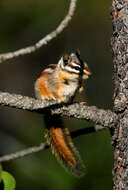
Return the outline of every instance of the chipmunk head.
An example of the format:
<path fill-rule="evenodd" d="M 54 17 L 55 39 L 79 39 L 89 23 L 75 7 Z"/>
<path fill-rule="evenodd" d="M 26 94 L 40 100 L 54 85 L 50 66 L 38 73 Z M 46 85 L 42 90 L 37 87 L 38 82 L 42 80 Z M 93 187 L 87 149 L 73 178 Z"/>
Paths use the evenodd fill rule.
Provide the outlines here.
<path fill-rule="evenodd" d="M 63 56 L 62 57 L 59 62 L 59 64 L 58 64 L 63 71 L 70 75 L 72 74 L 75 78 L 76 78 L 80 77 L 78 76 L 81 75 L 83 79 L 87 79 L 91 74 L 91 73 L 86 63 L 82 61 L 82 59 L 80 57 L 80 52 L 77 51 L 76 53 L 71 53 L 70 55 L 66 54 Z"/>

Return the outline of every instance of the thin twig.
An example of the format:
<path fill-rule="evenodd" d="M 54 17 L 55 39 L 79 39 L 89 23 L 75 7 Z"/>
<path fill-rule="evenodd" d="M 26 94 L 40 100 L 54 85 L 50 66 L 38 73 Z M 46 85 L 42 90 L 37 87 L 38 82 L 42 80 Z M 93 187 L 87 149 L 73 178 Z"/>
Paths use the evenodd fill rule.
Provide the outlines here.
<path fill-rule="evenodd" d="M 46 112 L 47 109 L 50 109 L 52 114 L 56 114 L 62 116 L 71 117 L 75 118 L 82 119 L 94 122 L 96 124 L 100 125 L 104 127 L 108 127 L 109 128 L 114 127 L 117 122 L 118 118 L 116 114 L 110 110 L 108 110 L 98 109 L 97 107 L 93 106 L 88 106 L 85 104 L 75 103 L 68 105 L 65 106 L 59 105 L 54 105 L 58 103 L 54 101 L 44 101 L 28 97 L 20 95 L 7 93 L 4 92 L 0 92 L 0 105 L 2 105 L 10 107 L 14 107 L 18 109 L 22 109 L 33 112 L 41 113 Z"/>
<path fill-rule="evenodd" d="M 73 138 L 78 137 L 82 135 L 85 135 L 90 134 L 96 132 L 98 132 L 102 130 L 105 130 L 106 128 L 100 125 L 95 125 L 95 126 L 84 128 L 76 130 L 71 132 L 71 137 Z"/>
<path fill-rule="evenodd" d="M 3 156 L 0 157 L 0 162 L 4 162 L 13 160 L 24 157 L 25 156 L 29 155 L 33 153 L 38 152 L 45 149 L 49 147 L 47 143 L 42 143 L 42 144 L 38 146 L 34 146 L 20 151 L 13 153 Z M 95 132 L 100 131 L 106 128 L 104 128 L 104 127 L 96 125 L 96 126 L 86 128 L 77 130 L 76 131 L 72 131 L 71 134 L 72 138 L 78 137 L 79 136 L 84 135 Z"/>
<path fill-rule="evenodd" d="M 23 157 L 30 154 L 41 151 L 42 150 L 46 148 L 47 147 L 48 147 L 47 143 L 44 143 L 38 146 L 34 146 L 20 151 L 13 153 L 3 156 L 0 157 L 0 162 L 3 162 L 12 160 Z"/>
<path fill-rule="evenodd" d="M 49 34 L 45 36 L 45 37 L 40 40 L 35 44 L 31 46 L 29 46 L 25 48 L 20 49 L 13 52 L 5 53 L 0 55 L 0 63 L 5 61 L 8 60 L 15 58 L 22 55 L 29 54 L 36 51 L 37 50 L 43 46 L 48 44 L 48 42 L 49 42 L 59 34 L 67 27 L 73 16 L 75 11 L 77 0 L 71 0 L 68 13 L 67 14 L 63 20 L 61 22 L 57 28 Z"/>

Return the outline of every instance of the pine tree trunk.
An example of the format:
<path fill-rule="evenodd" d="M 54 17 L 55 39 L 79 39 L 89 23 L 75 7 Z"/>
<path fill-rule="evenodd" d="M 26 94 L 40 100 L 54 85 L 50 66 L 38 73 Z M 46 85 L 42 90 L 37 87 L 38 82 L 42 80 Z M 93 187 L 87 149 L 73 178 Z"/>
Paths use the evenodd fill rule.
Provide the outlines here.
<path fill-rule="evenodd" d="M 114 110 L 118 115 L 119 120 L 117 126 L 115 126 L 114 134 L 113 136 L 114 156 L 114 166 L 113 170 L 114 190 L 128 190 L 128 107 L 128 54 L 128 0 L 113 0 L 112 5 L 112 16 L 113 34 L 111 42 L 112 42 L 113 53 L 114 69 L 114 82 L 115 86 L 114 93 Z"/>

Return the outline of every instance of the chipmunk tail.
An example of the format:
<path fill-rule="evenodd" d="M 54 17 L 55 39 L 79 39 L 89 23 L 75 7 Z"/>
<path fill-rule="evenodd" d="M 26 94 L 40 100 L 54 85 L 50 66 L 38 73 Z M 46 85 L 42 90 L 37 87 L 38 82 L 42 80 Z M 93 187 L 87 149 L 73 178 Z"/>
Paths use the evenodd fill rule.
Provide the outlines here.
<path fill-rule="evenodd" d="M 78 151 L 74 145 L 72 141 L 72 139 L 70 135 L 70 132 L 68 128 L 64 128 L 54 127 L 53 126 L 48 129 L 46 129 L 45 134 L 45 136 L 49 145 L 51 149 L 53 154 L 54 154 L 57 159 L 66 170 L 72 174 L 77 177 L 82 177 L 85 173 L 85 168 L 83 162 L 80 157 L 80 155 Z"/>

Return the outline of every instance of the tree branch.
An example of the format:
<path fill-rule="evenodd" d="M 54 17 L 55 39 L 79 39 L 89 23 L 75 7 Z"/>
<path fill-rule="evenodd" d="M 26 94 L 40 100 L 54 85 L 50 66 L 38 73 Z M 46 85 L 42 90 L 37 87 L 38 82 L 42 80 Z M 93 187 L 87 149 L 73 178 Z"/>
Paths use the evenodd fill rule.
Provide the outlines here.
<path fill-rule="evenodd" d="M 54 114 L 61 114 L 59 115 L 64 116 L 73 117 L 79 119 L 84 119 L 88 121 L 91 121 L 96 124 L 100 125 L 104 127 L 113 128 L 117 122 L 118 118 L 116 114 L 110 110 L 99 109 L 95 106 L 88 106 L 85 104 L 81 104 L 75 103 L 70 105 L 69 104 L 66 108 L 65 106 L 60 108 L 53 109 L 52 112 Z"/>
<path fill-rule="evenodd" d="M 95 125 L 95 126 L 84 128 L 76 130 L 71 132 L 71 137 L 74 138 L 78 137 L 82 135 L 85 135 L 90 134 L 96 132 L 103 131 L 101 130 L 107 129 L 100 125 Z"/>
<path fill-rule="evenodd" d="M 37 50 L 43 46 L 46 45 L 59 34 L 67 27 L 73 16 L 75 11 L 77 0 L 71 0 L 68 13 L 67 14 L 63 20 L 61 22 L 57 28 L 49 34 L 45 36 L 45 37 L 40 40 L 35 44 L 31 46 L 29 46 L 25 48 L 20 49 L 13 52 L 5 53 L 0 55 L 0 63 L 5 61 L 8 60 L 18 57 L 22 55 L 29 54 L 36 51 Z"/>
<path fill-rule="evenodd" d="M 4 162 L 9 161 L 23 157 L 29 155 L 33 153 L 38 152 L 42 150 L 47 149 L 49 147 L 47 143 L 45 142 L 38 146 L 34 146 L 20 151 L 3 156 L 0 157 L 0 162 Z M 79 136 L 84 135 L 95 132 L 100 131 L 106 128 L 103 127 L 98 125 L 95 126 L 86 128 L 73 131 L 71 133 L 72 138 L 78 137 Z"/>
<path fill-rule="evenodd" d="M 86 119 L 86 120 L 94 122 L 96 124 L 100 125 L 104 127 L 110 127 L 108 128 L 114 127 L 114 126 L 117 122 L 118 119 L 116 114 L 113 112 L 109 110 L 98 109 L 97 107 L 93 106 L 87 106 L 86 104 L 74 103 L 70 105 L 63 106 L 59 104 L 55 101 L 44 101 L 28 97 L 20 95 L 7 93 L 5 92 L 0 92 L 0 105 L 17 108 L 17 109 L 21 109 L 33 112 L 41 113 L 41 114 L 46 112 L 48 108 L 49 109 L 50 109 L 52 114 L 57 114 L 61 116 L 65 116 L 70 117 L 81 119 Z M 59 109 L 58 107 L 59 105 Z"/>
<path fill-rule="evenodd" d="M 46 149 L 46 147 L 48 147 L 47 143 L 42 143 L 42 144 L 38 146 L 34 146 L 20 151 L 13 153 L 3 156 L 0 157 L 0 162 L 3 162 L 12 160 L 23 157 L 30 154 L 41 151 L 42 150 Z"/>

